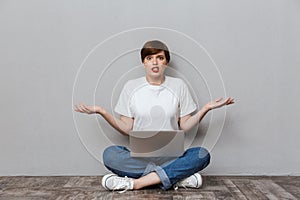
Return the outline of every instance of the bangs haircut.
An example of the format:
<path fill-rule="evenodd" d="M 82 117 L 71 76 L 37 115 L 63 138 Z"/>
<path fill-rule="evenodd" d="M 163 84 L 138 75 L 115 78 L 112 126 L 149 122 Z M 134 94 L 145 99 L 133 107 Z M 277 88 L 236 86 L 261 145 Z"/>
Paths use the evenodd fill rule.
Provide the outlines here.
<path fill-rule="evenodd" d="M 167 62 L 168 64 L 170 60 L 170 56 L 168 48 L 163 42 L 156 40 L 152 40 L 154 41 L 149 41 L 144 44 L 142 49 L 141 50 L 140 55 L 141 53 L 141 59 L 143 63 L 146 56 L 156 54 L 162 51 L 164 51 Z"/>

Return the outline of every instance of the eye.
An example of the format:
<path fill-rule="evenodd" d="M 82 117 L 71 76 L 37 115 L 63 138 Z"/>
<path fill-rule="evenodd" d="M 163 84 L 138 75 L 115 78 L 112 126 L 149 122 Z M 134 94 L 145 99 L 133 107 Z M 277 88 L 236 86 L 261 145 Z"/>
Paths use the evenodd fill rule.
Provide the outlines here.
<path fill-rule="evenodd" d="M 164 60 L 165 58 L 162 56 L 159 57 L 160 60 Z"/>

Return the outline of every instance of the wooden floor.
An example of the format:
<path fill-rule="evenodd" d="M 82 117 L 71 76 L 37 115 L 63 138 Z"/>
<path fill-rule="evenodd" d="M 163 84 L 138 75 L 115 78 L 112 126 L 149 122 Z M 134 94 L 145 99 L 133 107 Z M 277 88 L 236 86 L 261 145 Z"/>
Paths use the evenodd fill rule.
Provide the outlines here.
<path fill-rule="evenodd" d="M 153 200 L 157 199 L 161 200 L 168 199 L 239 199 L 300 199 L 300 177 L 295 177 L 285 176 L 281 177 L 241 176 L 203 176 L 204 183 L 202 188 L 198 189 L 187 189 L 181 188 L 176 191 L 172 190 L 164 191 L 158 188 L 151 188 L 135 191 L 128 191 L 122 194 L 115 192 L 106 191 L 101 185 L 101 177 L 92 176 L 76 177 L 72 176 L 46 177 L 21 177 L 0 177 L 0 200 L 22 200 L 53 199 L 57 200 L 66 199 L 130 199 L 149 199 Z"/>

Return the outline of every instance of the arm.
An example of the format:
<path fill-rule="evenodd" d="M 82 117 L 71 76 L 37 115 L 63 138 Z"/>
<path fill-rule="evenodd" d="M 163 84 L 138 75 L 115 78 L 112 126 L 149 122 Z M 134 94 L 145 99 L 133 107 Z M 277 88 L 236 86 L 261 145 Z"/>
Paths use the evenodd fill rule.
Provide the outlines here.
<path fill-rule="evenodd" d="M 223 99 L 221 98 L 220 98 L 214 101 L 212 101 L 208 103 L 200 110 L 194 115 L 193 116 L 189 115 L 179 118 L 179 124 L 180 128 L 186 132 L 188 131 L 203 119 L 203 118 L 207 113 L 209 111 L 223 106 L 232 104 L 234 103 L 234 99 L 233 99 L 230 97 L 224 101 L 220 101 Z"/>
<path fill-rule="evenodd" d="M 131 130 L 132 130 L 133 124 L 134 119 L 122 115 L 121 114 L 120 119 L 116 118 L 111 114 L 101 107 L 99 106 L 89 106 L 82 103 L 78 105 L 75 105 L 74 110 L 77 112 L 89 114 L 99 114 L 114 128 L 122 134 L 124 135 L 128 135 Z"/>

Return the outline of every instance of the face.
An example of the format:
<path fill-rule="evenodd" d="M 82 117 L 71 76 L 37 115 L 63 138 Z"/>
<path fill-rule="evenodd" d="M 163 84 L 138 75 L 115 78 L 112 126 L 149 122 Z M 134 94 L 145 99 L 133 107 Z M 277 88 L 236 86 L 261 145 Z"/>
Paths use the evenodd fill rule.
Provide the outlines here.
<path fill-rule="evenodd" d="M 165 69 L 167 66 L 167 62 L 164 51 L 162 51 L 156 54 L 146 56 L 143 62 L 146 72 L 147 76 L 154 78 L 161 77 L 163 77 Z"/>

